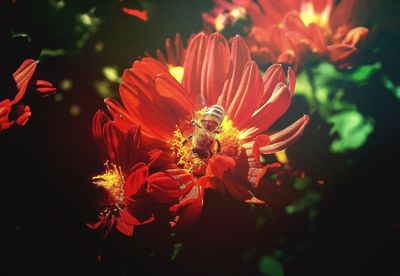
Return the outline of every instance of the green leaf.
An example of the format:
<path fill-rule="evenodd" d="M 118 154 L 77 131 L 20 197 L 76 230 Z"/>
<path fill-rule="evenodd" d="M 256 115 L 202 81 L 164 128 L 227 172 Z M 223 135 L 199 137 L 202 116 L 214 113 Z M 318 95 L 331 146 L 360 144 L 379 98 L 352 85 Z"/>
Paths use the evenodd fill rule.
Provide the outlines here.
<path fill-rule="evenodd" d="M 171 261 L 175 260 L 182 246 L 182 243 L 175 243 L 174 246 L 174 250 L 171 257 L 170 258 Z"/>
<path fill-rule="evenodd" d="M 294 189 L 300 191 L 306 189 L 311 183 L 311 179 L 308 177 L 304 177 L 302 178 L 296 178 L 293 184 Z"/>
<path fill-rule="evenodd" d="M 259 266 L 259 271 L 260 271 L 262 275 L 271 276 L 284 276 L 283 266 L 282 265 L 275 257 L 271 256 L 264 256 L 260 259 Z"/>
<path fill-rule="evenodd" d="M 382 66 L 381 63 L 377 62 L 377 63 L 370 65 L 366 65 L 358 67 L 355 71 L 350 74 L 350 77 L 353 81 L 358 82 L 363 82 L 367 80 L 372 74 L 381 69 Z"/>
<path fill-rule="evenodd" d="M 306 191 L 303 197 L 296 200 L 285 208 L 286 213 L 291 214 L 299 213 L 308 208 L 314 206 L 321 200 L 322 196 L 319 192 L 311 190 L 307 190 L 309 191 Z"/>
<path fill-rule="evenodd" d="M 385 87 L 390 91 L 395 94 L 396 98 L 400 100 L 400 85 L 398 86 L 397 86 L 386 76 L 385 75 L 382 79 L 383 82 Z"/>
<path fill-rule="evenodd" d="M 331 152 L 338 153 L 343 153 L 349 150 L 356 149 L 360 147 L 366 142 L 368 135 L 372 133 L 374 128 L 373 120 L 366 118 L 356 110 L 351 110 L 349 111 L 344 111 L 329 117 L 328 121 L 334 125 L 331 130 L 331 134 L 337 133 L 339 137 L 333 141 L 330 148 Z"/>

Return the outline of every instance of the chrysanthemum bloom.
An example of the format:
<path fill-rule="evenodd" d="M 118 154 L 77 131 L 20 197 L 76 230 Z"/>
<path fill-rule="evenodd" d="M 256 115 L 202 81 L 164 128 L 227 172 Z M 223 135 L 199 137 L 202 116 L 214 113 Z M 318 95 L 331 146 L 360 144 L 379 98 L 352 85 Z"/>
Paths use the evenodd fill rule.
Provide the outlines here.
<path fill-rule="evenodd" d="M 16 71 L 12 75 L 14 80 L 16 84 L 17 92 L 14 99 L 5 99 L 0 102 L 0 131 L 10 128 L 12 125 L 17 124 L 23 126 L 25 125 L 31 115 L 30 108 L 28 105 L 22 104 L 20 102 L 24 96 L 26 92 L 31 81 L 31 79 L 35 72 L 37 65 L 39 61 L 35 61 L 30 59 L 24 61 Z M 43 96 L 47 96 L 53 94 L 56 90 L 51 83 L 43 80 L 37 80 L 34 84 L 36 92 L 40 93 Z"/>
<path fill-rule="evenodd" d="M 265 64 L 274 62 L 301 65 L 307 57 L 327 59 L 339 68 L 351 68 L 356 61 L 359 50 L 363 45 L 368 33 L 368 29 L 357 24 L 358 19 L 355 15 L 358 0 L 342 0 L 336 7 L 333 0 L 301 0 L 279 1 L 264 0 L 254 1 L 234 0 L 230 1 L 222 0 L 216 0 L 216 7 L 209 13 L 204 13 L 203 17 L 206 29 L 221 31 L 230 24 L 235 23 L 233 19 L 227 20 L 227 18 L 246 18 L 252 23 L 247 39 L 251 52 L 259 63 Z"/>
<path fill-rule="evenodd" d="M 290 68 L 286 77 L 281 65 L 272 65 L 262 76 L 255 62 L 250 59 L 250 52 L 244 40 L 238 36 L 232 39 L 231 46 L 221 34 L 215 33 L 208 36 L 202 32 L 193 38 L 188 47 L 184 64 L 183 80 L 180 84 L 170 73 L 167 67 L 155 59 L 147 58 L 134 62 L 131 68 L 123 73 L 120 89 L 120 95 L 124 106 L 113 100 L 106 98 L 105 102 L 113 117 L 111 122 L 135 129 L 140 127 L 142 136 L 141 144 L 135 148 L 138 155 L 145 156 L 156 151 L 158 157 L 151 162 L 145 160 L 142 165 L 151 163 L 151 168 L 146 175 L 142 174 L 138 189 L 141 198 L 147 198 L 147 203 L 156 202 L 167 205 L 175 217 L 173 223 L 179 225 L 186 225 L 195 219 L 200 213 L 203 201 L 203 188 L 212 188 L 222 192 L 226 191 L 239 200 L 250 203 L 265 204 L 265 199 L 257 197 L 257 188 L 263 176 L 272 165 L 261 164 L 260 154 L 271 154 L 283 149 L 300 137 L 308 121 L 308 115 L 303 116 L 291 125 L 280 131 L 267 131 L 271 126 L 289 107 L 295 86 L 295 74 Z M 112 144 L 118 153 L 127 155 L 126 144 L 122 138 Z M 221 125 L 216 129 L 209 111 L 216 113 L 224 109 L 225 116 L 219 116 Z M 124 163 L 116 162 L 117 167 Z"/>

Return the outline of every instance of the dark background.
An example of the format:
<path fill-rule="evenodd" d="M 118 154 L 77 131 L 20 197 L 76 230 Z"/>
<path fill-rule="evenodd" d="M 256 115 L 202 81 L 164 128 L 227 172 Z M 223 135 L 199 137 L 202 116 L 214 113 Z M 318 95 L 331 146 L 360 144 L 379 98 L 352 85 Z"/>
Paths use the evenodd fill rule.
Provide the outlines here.
<path fill-rule="evenodd" d="M 70 78 L 73 82 L 72 90 L 56 92 L 63 94 L 63 100 L 56 102 L 53 96 L 44 99 L 30 92 L 23 101 L 31 106 L 32 116 L 24 128 L 16 127 L 0 133 L 0 174 L 2 234 L 0 275 L 128 275 L 149 273 L 170 274 L 211 275 L 215 274 L 258 275 L 260 257 L 273 254 L 282 264 L 286 275 L 399 275 L 400 196 L 398 186 L 400 126 L 400 101 L 382 85 L 382 76 L 389 76 L 394 83 L 400 84 L 398 65 L 399 34 L 398 27 L 399 9 L 394 1 L 380 1 L 371 14 L 369 24 L 377 29 L 376 39 L 383 68 L 364 84 L 345 96 L 347 100 L 356 104 L 362 113 L 375 119 L 375 129 L 363 147 L 343 154 L 334 154 L 328 151 L 330 142 L 329 126 L 315 114 L 300 141 L 289 149 L 289 153 L 310 177 L 325 179 L 326 185 L 316 188 L 324 196 L 317 206 L 318 214 L 316 220 L 310 221 L 305 212 L 292 215 L 285 214 L 283 206 L 256 208 L 210 191 L 206 192 L 205 205 L 201 218 L 190 229 L 172 234 L 164 220 L 138 228 L 131 239 L 114 231 L 106 241 L 84 225 L 96 215 L 96 200 L 103 195 L 91 182 L 90 178 L 102 169 L 100 157 L 91 137 L 91 119 L 99 108 L 105 110 L 104 104 L 94 88 L 93 82 L 102 78 L 101 68 L 108 65 L 116 65 L 120 71 L 129 66 L 134 59 L 146 51 L 154 53 L 157 48 L 163 48 L 165 38 L 180 32 L 184 38 L 201 29 L 201 13 L 212 8 L 212 1 L 181 1 L 143 1 L 150 11 L 150 21 L 145 23 L 121 12 L 121 4 L 140 8 L 139 3 L 126 1 L 67 1 L 64 9 L 56 10 L 46 1 L 3 1 L 1 5 L 1 65 L 2 99 L 14 92 L 11 75 L 25 58 L 38 58 L 43 48 L 65 49 L 68 54 L 59 56 L 42 56 L 35 77 L 48 80 L 58 87 L 61 80 Z M 95 15 L 103 21 L 79 49 L 76 44 L 83 34 L 76 27 L 76 15 L 87 11 L 96 6 Z M 307 111 L 301 99 L 295 98 L 290 110 L 282 122 L 291 121 Z M 72 116 L 69 110 L 73 104 L 80 106 L 80 115 Z M 100 53 L 93 50 L 97 41 L 104 41 L 104 50 Z M 171 261 L 174 244 L 182 244 L 178 255 Z M 12 38 L 12 33 L 27 33 L 30 39 L 19 36 Z"/>

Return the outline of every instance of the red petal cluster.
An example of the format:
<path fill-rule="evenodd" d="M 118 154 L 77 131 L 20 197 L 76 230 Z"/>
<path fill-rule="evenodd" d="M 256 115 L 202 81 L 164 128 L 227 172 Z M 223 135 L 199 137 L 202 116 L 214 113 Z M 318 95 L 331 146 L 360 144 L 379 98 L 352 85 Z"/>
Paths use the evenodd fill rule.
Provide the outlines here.
<path fill-rule="evenodd" d="M 232 0 L 215 0 L 216 7 L 210 12 L 203 14 L 205 29 L 209 31 L 215 31 L 222 14 L 239 8 L 244 10 L 252 25 L 248 33 L 247 41 L 253 57 L 261 64 L 278 63 L 283 63 L 301 66 L 308 59 L 312 58 L 327 59 L 339 68 L 351 68 L 356 61 L 359 51 L 368 35 L 368 29 L 357 25 L 360 18 L 355 16 L 355 8 L 359 6 L 357 0 L 342 0 L 336 7 L 333 0 L 301 0 L 279 1 L 264 0 L 254 1 Z"/>
<path fill-rule="evenodd" d="M 5 99 L 0 102 L 0 131 L 5 130 L 16 124 L 23 126 L 25 125 L 31 115 L 30 108 L 28 105 L 21 104 L 20 102 L 23 98 L 27 90 L 33 76 L 35 72 L 38 61 L 30 59 L 24 61 L 16 71 L 12 75 L 14 80 L 16 84 L 17 92 L 14 99 Z M 35 90 L 44 96 L 47 96 L 55 93 L 56 90 L 51 83 L 43 80 L 37 80 L 34 85 L 35 86 Z"/>

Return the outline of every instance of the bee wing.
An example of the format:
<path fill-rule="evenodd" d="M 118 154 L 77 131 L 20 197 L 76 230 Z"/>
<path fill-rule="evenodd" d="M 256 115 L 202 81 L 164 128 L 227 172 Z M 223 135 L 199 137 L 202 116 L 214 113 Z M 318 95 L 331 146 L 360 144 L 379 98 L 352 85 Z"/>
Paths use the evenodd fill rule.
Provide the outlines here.
<path fill-rule="evenodd" d="M 194 101 L 198 106 L 202 108 L 206 107 L 206 101 L 204 95 L 198 94 L 200 95 L 195 96 Z"/>

